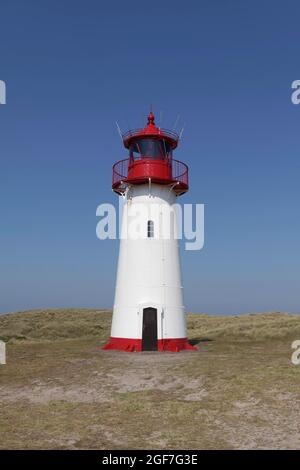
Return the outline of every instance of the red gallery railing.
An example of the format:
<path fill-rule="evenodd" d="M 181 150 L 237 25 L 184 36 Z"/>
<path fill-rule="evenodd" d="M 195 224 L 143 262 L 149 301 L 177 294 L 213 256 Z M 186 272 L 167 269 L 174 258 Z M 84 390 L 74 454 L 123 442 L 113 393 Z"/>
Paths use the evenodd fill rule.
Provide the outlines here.
<path fill-rule="evenodd" d="M 172 171 L 171 178 L 165 181 L 165 183 L 179 183 L 177 189 L 185 191 L 188 189 L 188 166 L 184 163 L 178 160 L 172 159 Z M 112 181 L 112 185 L 113 189 L 118 189 L 122 184 L 127 182 L 128 176 L 129 158 L 127 158 L 116 162 L 113 166 Z M 145 181 L 148 181 L 148 177 L 145 175 Z M 152 178 L 153 182 L 155 182 L 155 178 Z"/>
<path fill-rule="evenodd" d="M 126 181 L 128 173 L 129 158 L 127 158 L 117 162 L 113 165 L 112 180 L 112 184 L 113 188 L 125 181 Z"/>
<path fill-rule="evenodd" d="M 172 176 L 174 180 L 188 187 L 188 166 L 184 163 L 180 161 L 173 159 L 172 160 Z"/>

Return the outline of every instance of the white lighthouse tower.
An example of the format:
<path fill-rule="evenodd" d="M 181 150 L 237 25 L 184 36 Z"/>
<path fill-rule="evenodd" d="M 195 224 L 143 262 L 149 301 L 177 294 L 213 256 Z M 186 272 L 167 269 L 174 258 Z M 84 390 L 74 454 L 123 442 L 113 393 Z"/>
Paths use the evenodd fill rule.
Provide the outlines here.
<path fill-rule="evenodd" d="M 124 198 L 120 246 L 111 334 L 110 339 L 103 349 L 115 349 L 127 351 L 176 351 L 195 348 L 188 343 L 186 335 L 186 326 L 178 242 L 176 234 L 176 212 L 174 208 L 175 199 L 188 190 L 188 167 L 183 163 L 173 159 L 173 151 L 178 145 L 179 137 L 175 132 L 155 127 L 154 116 L 151 111 L 145 129 L 130 130 L 122 136 L 125 148 L 129 150 L 129 157 L 116 163 L 113 167 L 113 190 Z"/>

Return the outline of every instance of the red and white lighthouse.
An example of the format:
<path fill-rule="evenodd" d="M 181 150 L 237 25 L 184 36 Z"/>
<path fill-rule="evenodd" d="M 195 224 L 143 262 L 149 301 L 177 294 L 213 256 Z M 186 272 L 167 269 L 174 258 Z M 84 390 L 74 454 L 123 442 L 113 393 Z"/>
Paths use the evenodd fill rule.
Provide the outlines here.
<path fill-rule="evenodd" d="M 127 351 L 177 351 L 195 348 L 189 344 L 186 335 L 186 325 L 181 276 L 178 240 L 176 232 L 176 213 L 173 209 L 176 198 L 188 191 L 188 166 L 172 157 L 180 138 L 175 132 L 157 127 L 154 121 L 154 115 L 150 112 L 147 125 L 142 129 L 130 130 L 122 136 L 124 146 L 129 152 L 129 157 L 114 164 L 112 186 L 113 190 L 124 199 L 120 245 L 111 336 L 104 349 L 115 349 Z M 138 230 L 132 230 L 132 220 L 136 219 L 138 213 Z M 174 230 L 170 230 L 170 217 L 173 221 Z"/>

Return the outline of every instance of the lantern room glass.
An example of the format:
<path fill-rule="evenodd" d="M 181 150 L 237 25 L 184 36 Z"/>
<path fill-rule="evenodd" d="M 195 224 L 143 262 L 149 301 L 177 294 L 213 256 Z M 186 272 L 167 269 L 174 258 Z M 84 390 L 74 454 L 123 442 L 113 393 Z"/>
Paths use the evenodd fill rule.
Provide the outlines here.
<path fill-rule="evenodd" d="M 138 160 L 136 159 L 146 158 L 158 160 L 163 160 L 172 158 L 172 150 L 169 144 L 163 139 L 156 139 L 147 138 L 143 139 L 139 139 L 131 143 L 129 149 L 129 155 L 131 160 Z"/>

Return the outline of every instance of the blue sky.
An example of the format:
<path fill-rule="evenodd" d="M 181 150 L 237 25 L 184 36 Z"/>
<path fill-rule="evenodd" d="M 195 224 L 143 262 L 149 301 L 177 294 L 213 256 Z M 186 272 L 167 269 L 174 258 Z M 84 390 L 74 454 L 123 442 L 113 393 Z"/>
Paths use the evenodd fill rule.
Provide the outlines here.
<path fill-rule="evenodd" d="M 96 207 L 103 202 L 117 202 L 111 190 L 111 167 L 114 162 L 127 156 L 115 129 L 116 119 L 124 129 L 143 126 L 151 103 L 157 116 L 163 111 L 163 127 L 171 127 L 179 112 L 186 124 L 184 136 L 175 157 L 188 163 L 190 168 L 190 191 L 181 201 L 205 203 L 205 247 L 199 252 L 181 252 L 186 306 L 192 311 L 224 314 L 281 310 L 299 313 L 300 222 L 299 217 L 299 137 L 300 107 L 291 103 L 291 82 L 299 78 L 300 39 L 299 24 L 300 4 L 296 1 L 277 2 L 260 0 L 249 2 L 212 0 L 203 1 L 101 2 L 94 0 L 31 1 L 3 0 L 1 6 L 0 51 L 0 78 L 7 84 L 7 104 L 0 107 L 0 312 L 43 307 L 112 307 L 118 247 L 118 241 L 99 241 L 96 237 Z"/>

